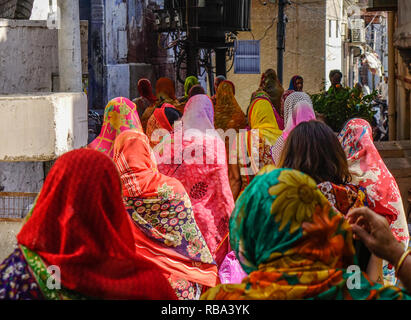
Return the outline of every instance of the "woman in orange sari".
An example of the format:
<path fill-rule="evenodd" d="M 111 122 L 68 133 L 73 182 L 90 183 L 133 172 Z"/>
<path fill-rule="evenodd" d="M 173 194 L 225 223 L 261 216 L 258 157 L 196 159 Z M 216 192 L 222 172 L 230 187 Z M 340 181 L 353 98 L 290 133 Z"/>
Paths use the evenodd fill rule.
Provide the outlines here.
<path fill-rule="evenodd" d="M 230 81 L 222 81 L 218 87 L 216 97 L 216 102 L 214 106 L 214 123 L 216 129 L 221 129 L 225 131 L 229 129 L 235 129 L 237 132 L 241 129 L 245 129 L 247 125 L 247 120 L 245 115 L 238 103 L 235 97 L 235 89 L 234 84 Z"/>
<path fill-rule="evenodd" d="M 157 103 L 147 108 L 144 112 L 141 118 L 141 121 L 144 132 L 146 132 L 147 124 L 155 109 L 165 103 L 171 104 L 176 107 L 180 105 L 175 95 L 175 84 L 171 79 L 163 77 L 157 80 L 156 85 L 156 89 Z M 184 111 L 178 110 L 182 113 Z"/>
<path fill-rule="evenodd" d="M 158 266 L 175 291 L 179 299 L 198 299 L 203 287 L 214 287 L 218 281 L 217 268 L 214 260 L 193 215 L 193 210 L 190 199 L 183 186 L 178 180 L 159 173 L 154 155 L 150 147 L 148 137 L 141 131 L 133 130 L 122 133 L 116 140 L 114 150 L 114 161 L 120 174 L 126 208 L 134 224 L 133 231 L 137 253 Z"/>

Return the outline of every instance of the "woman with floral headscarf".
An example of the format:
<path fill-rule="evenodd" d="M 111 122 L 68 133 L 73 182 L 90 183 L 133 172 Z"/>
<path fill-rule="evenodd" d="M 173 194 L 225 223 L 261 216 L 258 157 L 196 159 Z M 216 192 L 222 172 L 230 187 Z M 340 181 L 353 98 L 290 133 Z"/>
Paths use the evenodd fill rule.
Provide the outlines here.
<path fill-rule="evenodd" d="M 410 295 L 396 287 L 387 287 L 371 282 L 364 273 L 357 273 L 361 286 L 360 290 L 350 283 L 351 272 L 348 267 L 356 264 L 354 253 L 352 229 L 342 214 L 334 210 L 317 187 L 316 182 L 307 175 L 291 169 L 274 169 L 256 177 L 237 201 L 235 209 L 230 219 L 230 242 L 243 269 L 249 275 L 239 284 L 224 284 L 208 290 L 200 299 L 207 300 L 260 300 L 327 299 L 332 300 L 353 299 L 357 300 L 374 299 L 411 299 Z"/>
<path fill-rule="evenodd" d="M 175 85 L 173 80 L 164 77 L 157 80 L 156 85 L 156 89 L 157 103 L 151 106 L 145 110 L 141 118 L 141 121 L 144 132 L 146 132 L 147 124 L 155 109 L 166 103 L 173 105 L 174 107 L 178 107 L 180 104 L 175 95 Z M 178 109 L 181 114 L 184 110 L 182 111 Z"/>
<path fill-rule="evenodd" d="M 278 164 L 286 140 L 291 131 L 300 123 L 305 121 L 314 120 L 316 119 L 315 114 L 310 97 L 306 93 L 302 92 L 295 92 L 288 96 L 285 102 L 284 114 L 284 118 L 285 128 L 281 136 L 277 140 L 275 145 L 271 148 L 274 164 Z"/>
<path fill-rule="evenodd" d="M 111 100 L 107 105 L 104 112 L 104 120 L 100 134 L 99 134 L 87 147 L 104 153 L 113 158 L 113 147 L 115 138 L 122 132 L 132 129 L 141 129 L 141 123 L 136 109 L 136 105 L 128 99 L 123 97 L 119 97 Z"/>
<path fill-rule="evenodd" d="M 41 299 L 60 300 L 75 299 L 177 299 L 176 295 L 158 267 L 136 251 L 132 230 L 133 226 L 126 212 L 122 199 L 120 179 L 114 164 L 110 158 L 97 151 L 83 148 L 69 152 L 59 157 L 47 176 L 43 187 L 17 238 L 18 247 L 0 266 L 0 299 L 22 300 Z"/>
<path fill-rule="evenodd" d="M 338 137 L 343 148 L 347 156 L 350 172 L 354 183 L 366 189 L 371 199 L 370 208 L 378 214 L 383 215 L 389 223 L 392 231 L 397 240 L 403 243 L 405 249 L 408 248 L 409 238 L 409 233 L 403 204 L 399 188 L 394 178 L 386 166 L 373 142 L 371 125 L 365 120 L 356 118 L 348 121 L 340 133 Z M 392 284 L 396 283 L 394 267 L 383 260 L 383 269 L 384 283 L 388 284 Z"/>
<path fill-rule="evenodd" d="M 157 98 L 154 94 L 153 95 L 151 82 L 147 79 L 143 78 L 138 81 L 138 91 L 140 95 L 141 96 L 133 100 L 137 107 L 137 111 L 140 118 L 141 118 L 145 110 L 149 107 L 156 103 L 157 99 Z"/>
<path fill-rule="evenodd" d="M 225 147 L 224 143 L 214 128 L 214 119 L 213 106 L 209 97 L 205 95 L 196 95 L 187 102 L 180 126 L 175 128 L 174 132 L 165 138 L 155 147 L 154 151 L 158 164 L 158 170 L 165 175 L 175 178 L 183 184 L 189 195 L 193 206 L 194 216 L 205 239 L 213 257 L 219 266 L 229 250 L 228 237 L 228 221 L 234 205 L 234 201 L 230 188 L 227 172 L 227 163 Z"/>
<path fill-rule="evenodd" d="M 122 183 L 124 200 L 129 214 L 134 223 L 133 233 L 136 240 L 136 251 L 158 266 L 174 288 L 179 299 L 198 299 L 201 291 L 201 286 L 212 287 L 218 282 L 216 265 L 193 215 L 193 210 L 190 199 L 183 186 L 178 180 L 159 173 L 154 155 L 150 147 L 148 137 L 141 131 L 126 131 L 116 139 L 114 161 L 118 169 Z"/>

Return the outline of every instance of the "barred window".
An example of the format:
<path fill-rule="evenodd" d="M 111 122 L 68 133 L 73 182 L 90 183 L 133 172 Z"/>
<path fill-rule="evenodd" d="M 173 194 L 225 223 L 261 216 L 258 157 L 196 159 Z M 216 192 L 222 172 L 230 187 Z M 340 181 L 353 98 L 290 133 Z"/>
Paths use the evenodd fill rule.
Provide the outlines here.
<path fill-rule="evenodd" d="M 235 43 L 234 73 L 241 74 L 260 74 L 260 40 L 240 40 Z"/>

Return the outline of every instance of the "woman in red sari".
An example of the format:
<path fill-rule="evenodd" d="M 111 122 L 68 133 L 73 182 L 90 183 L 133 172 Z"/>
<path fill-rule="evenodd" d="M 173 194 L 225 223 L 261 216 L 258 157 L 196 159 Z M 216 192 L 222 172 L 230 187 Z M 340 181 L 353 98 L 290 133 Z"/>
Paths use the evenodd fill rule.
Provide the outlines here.
<path fill-rule="evenodd" d="M 151 82 L 147 79 L 143 78 L 138 81 L 138 91 L 140 95 L 141 96 L 133 100 L 137 107 L 137 111 L 139 116 L 139 118 L 141 118 L 145 110 L 152 105 L 157 102 L 157 98 L 153 93 Z"/>
<path fill-rule="evenodd" d="M 127 214 L 122 200 L 120 180 L 114 164 L 110 158 L 99 152 L 87 149 L 79 149 L 65 154 L 58 159 L 48 175 L 35 204 L 17 238 L 18 248 L 0 266 L 0 299 L 114 299 L 177 299 L 172 288 L 156 266 L 142 256 L 136 254 L 131 222 Z M 60 289 L 50 272 L 48 267 L 59 267 L 61 279 Z M 49 282 L 54 284 L 55 289 L 50 288 Z"/>
<path fill-rule="evenodd" d="M 116 140 L 114 160 L 119 172 L 123 187 L 123 194 L 127 210 L 134 223 L 133 230 L 137 252 L 152 262 L 160 268 L 164 276 L 169 280 L 179 299 L 198 299 L 204 287 L 214 287 L 218 281 L 217 268 L 205 241 L 193 215 L 193 209 L 189 198 L 182 184 L 177 180 L 159 173 L 153 153 L 149 145 L 149 140 L 143 132 L 133 130 L 122 133 Z"/>
<path fill-rule="evenodd" d="M 160 142 L 162 137 L 173 131 L 173 126 L 176 121 L 180 120 L 182 115 L 172 104 L 164 103 L 160 108 L 156 108 L 149 120 L 147 126 L 146 130 L 146 134 L 150 141 L 150 146 L 153 148 Z"/>

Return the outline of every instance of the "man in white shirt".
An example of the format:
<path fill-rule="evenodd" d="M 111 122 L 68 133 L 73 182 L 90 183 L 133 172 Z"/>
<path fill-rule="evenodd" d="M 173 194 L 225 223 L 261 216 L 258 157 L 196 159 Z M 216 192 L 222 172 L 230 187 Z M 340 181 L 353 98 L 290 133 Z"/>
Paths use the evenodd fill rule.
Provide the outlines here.
<path fill-rule="evenodd" d="M 378 90 L 380 94 L 379 98 L 384 101 L 388 103 L 388 77 L 386 76 L 384 76 L 384 81 L 381 81 L 378 86 Z"/>

